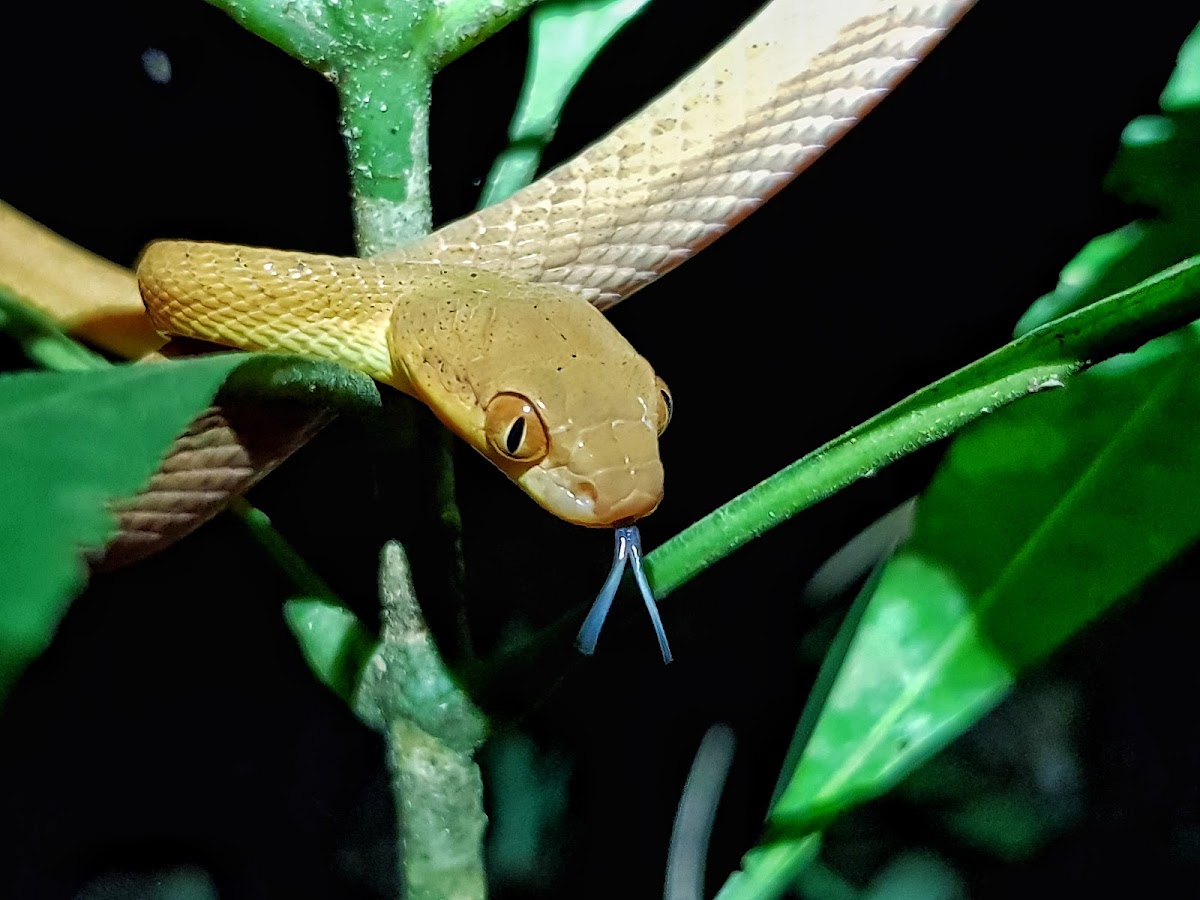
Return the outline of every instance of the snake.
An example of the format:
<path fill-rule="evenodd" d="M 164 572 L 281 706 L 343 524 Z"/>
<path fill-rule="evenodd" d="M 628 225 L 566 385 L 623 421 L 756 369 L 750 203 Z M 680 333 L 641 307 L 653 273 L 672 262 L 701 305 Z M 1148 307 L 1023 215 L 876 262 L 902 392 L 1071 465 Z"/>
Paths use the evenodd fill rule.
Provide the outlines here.
<path fill-rule="evenodd" d="M 334 360 L 413 396 L 547 510 L 570 523 L 615 529 L 614 565 L 580 633 L 580 648 L 591 652 L 626 565 L 631 565 L 668 662 L 671 654 L 643 571 L 637 523 L 662 501 L 664 472 L 657 444 L 673 408 L 670 392 L 651 366 L 601 314 L 711 244 L 778 192 L 875 107 L 973 5 L 972 0 L 773 0 L 685 77 L 613 131 L 506 200 L 446 225 L 420 240 L 371 258 L 339 257 L 212 243 L 161 240 L 146 248 L 137 267 L 138 286 L 150 320 L 160 332 L 251 350 L 281 350 Z M 227 493 L 234 497 L 258 477 L 252 461 Z M 220 422 L 218 444 L 238 437 L 226 422 Z M 128 507 L 136 515 L 154 495 L 152 489 Z M 200 440 L 208 431 L 194 427 L 181 439 Z"/>

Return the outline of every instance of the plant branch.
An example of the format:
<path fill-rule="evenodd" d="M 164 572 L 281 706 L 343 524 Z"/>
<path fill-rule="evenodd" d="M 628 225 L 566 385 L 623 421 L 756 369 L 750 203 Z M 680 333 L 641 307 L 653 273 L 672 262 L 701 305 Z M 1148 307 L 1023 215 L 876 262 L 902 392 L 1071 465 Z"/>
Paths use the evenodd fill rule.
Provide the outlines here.
<path fill-rule="evenodd" d="M 285 3 L 279 3 L 272 0 L 208 0 L 210 4 L 224 11 L 247 30 L 265 39 L 307 65 L 321 70 L 331 50 L 333 24 L 330 5 L 324 0 L 295 0 Z"/>
<path fill-rule="evenodd" d="M 446 669 L 421 614 L 412 585 L 409 563 L 399 542 L 389 542 L 383 549 L 380 569 L 383 633 L 378 648 L 366 667 L 354 704 L 359 716 L 387 734 L 395 800 L 400 820 L 402 877 L 409 900 L 470 900 L 487 896 L 481 847 L 487 819 L 483 810 L 482 779 L 473 755 L 487 734 L 487 722 Z"/>
<path fill-rule="evenodd" d="M 429 38 L 430 47 L 429 58 L 433 68 L 440 69 L 467 52 L 517 18 L 530 6 L 539 0 L 438 0 L 436 16 L 437 26 Z"/>

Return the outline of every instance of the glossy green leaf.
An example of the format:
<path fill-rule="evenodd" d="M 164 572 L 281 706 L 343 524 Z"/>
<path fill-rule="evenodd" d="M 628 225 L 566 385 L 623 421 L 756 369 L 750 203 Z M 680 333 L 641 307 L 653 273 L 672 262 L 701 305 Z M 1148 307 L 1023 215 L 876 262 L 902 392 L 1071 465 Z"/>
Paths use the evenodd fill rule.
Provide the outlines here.
<path fill-rule="evenodd" d="M 1200 536 L 1200 471 L 1194 451 L 1200 444 L 1200 382 L 1193 377 L 1200 357 L 1196 336 L 1187 332 L 1100 367 L 1078 379 L 1070 390 L 1034 399 L 978 427 L 957 440 L 922 501 L 913 538 L 887 566 L 825 714 L 810 743 L 810 761 L 799 768 L 778 814 L 801 826 L 841 797 L 877 793 L 963 728 L 1006 691 L 1013 676 L 1039 660 L 1107 608 L 1125 596 Z M 822 740 L 848 726 L 863 734 L 848 762 L 822 752 Z M 837 723 L 841 709 L 858 721 Z"/>
<path fill-rule="evenodd" d="M 1007 692 L 1015 679 L 1200 537 L 1200 469 L 1193 449 L 1200 444 L 1200 381 L 1192 377 L 1200 361 L 1200 342 L 1187 331 L 1105 364 L 1073 380 L 1070 389 L 1036 397 L 985 420 L 958 438 L 920 504 L 914 536 L 885 568 L 790 782 L 770 815 L 768 831 L 775 841 L 747 856 L 741 882 L 731 881 L 721 899 L 777 896 L 774 872 L 795 872 L 811 851 L 811 833 L 848 807 L 882 794 L 975 721 Z"/>
<path fill-rule="evenodd" d="M 815 691 L 798 730 L 801 756 L 768 820 L 768 840 L 750 853 L 720 895 L 722 900 L 776 897 L 809 861 L 821 826 L 842 811 L 889 789 L 974 723 L 1008 691 L 1014 680 L 1200 538 L 1200 469 L 1193 449 L 1200 444 L 1200 329 L 1192 325 L 1071 379 L 1067 390 L 1039 395 L 977 423 L 957 437 L 919 506 L 913 538 L 887 564 L 860 620 L 847 626 L 853 637 L 830 690 Z M 1065 268 L 1056 291 L 1033 304 L 1016 329 L 1024 338 L 1057 326 L 1149 273 L 1200 250 L 1200 119 L 1200 29 L 1189 40 L 1163 99 L 1165 115 L 1131 123 L 1109 183 L 1129 198 L 1159 207 L 1160 215 L 1095 239 Z"/>

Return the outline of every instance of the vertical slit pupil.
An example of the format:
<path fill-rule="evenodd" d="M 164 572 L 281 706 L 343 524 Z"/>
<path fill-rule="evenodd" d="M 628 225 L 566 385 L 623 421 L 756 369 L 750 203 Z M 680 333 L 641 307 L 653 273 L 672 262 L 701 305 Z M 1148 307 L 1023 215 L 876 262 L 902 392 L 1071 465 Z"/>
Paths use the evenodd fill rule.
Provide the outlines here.
<path fill-rule="evenodd" d="M 516 456 L 521 448 L 525 431 L 525 421 L 523 416 L 515 419 L 506 436 L 505 445 L 507 450 L 510 455 Z"/>

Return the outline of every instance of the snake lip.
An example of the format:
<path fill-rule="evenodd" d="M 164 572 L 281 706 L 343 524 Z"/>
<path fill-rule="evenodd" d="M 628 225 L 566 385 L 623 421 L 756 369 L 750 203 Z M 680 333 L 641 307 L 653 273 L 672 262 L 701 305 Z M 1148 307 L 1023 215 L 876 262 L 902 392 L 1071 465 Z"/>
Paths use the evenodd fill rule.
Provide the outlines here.
<path fill-rule="evenodd" d="M 661 491 L 655 494 L 640 490 L 635 490 L 626 497 L 595 516 L 595 524 L 604 527 L 615 527 L 619 528 L 632 526 L 636 522 L 654 512 L 660 504 L 663 495 Z"/>

